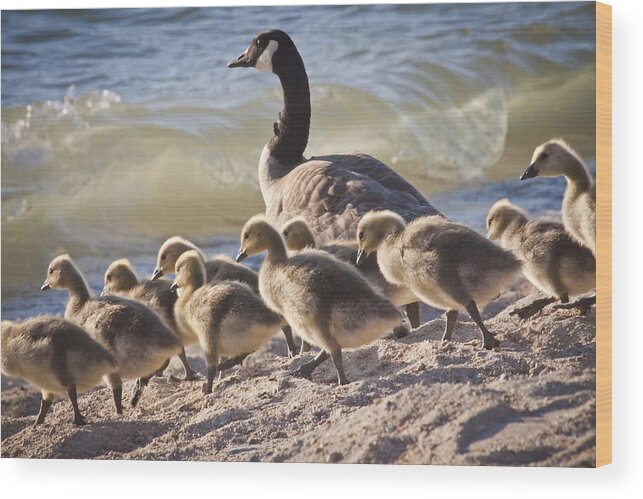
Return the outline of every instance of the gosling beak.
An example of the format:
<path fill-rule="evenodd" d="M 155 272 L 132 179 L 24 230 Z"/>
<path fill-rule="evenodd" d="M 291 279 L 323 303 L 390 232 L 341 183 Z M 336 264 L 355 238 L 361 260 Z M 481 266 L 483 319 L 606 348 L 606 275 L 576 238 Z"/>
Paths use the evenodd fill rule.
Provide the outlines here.
<path fill-rule="evenodd" d="M 163 270 L 158 267 L 157 266 L 154 270 L 151 280 L 156 280 L 162 276 L 163 276 Z"/>
<path fill-rule="evenodd" d="M 227 66 L 229 68 L 245 67 L 249 67 L 254 66 L 248 55 L 249 49 L 246 50 L 234 60 L 230 61 Z"/>
<path fill-rule="evenodd" d="M 100 295 L 100 297 L 104 297 L 108 295 L 109 293 L 107 287 L 104 287 L 101 292 Z"/>
<path fill-rule="evenodd" d="M 359 266 L 361 265 L 366 258 L 365 252 L 363 248 L 360 248 L 358 251 L 356 261 L 356 265 Z"/>
<path fill-rule="evenodd" d="M 538 176 L 538 171 L 534 164 L 531 164 L 526 170 L 520 178 L 521 181 L 524 180 Z"/>
<path fill-rule="evenodd" d="M 51 289 L 51 287 L 48 281 L 49 280 L 45 280 L 40 289 L 42 290 L 40 291 L 45 291 Z"/>
<path fill-rule="evenodd" d="M 235 258 L 236 262 L 240 262 L 246 258 L 248 256 L 246 252 L 243 248 L 240 248 Z"/>
<path fill-rule="evenodd" d="M 176 281 L 171 284 L 170 291 L 175 292 L 179 287 Z"/>

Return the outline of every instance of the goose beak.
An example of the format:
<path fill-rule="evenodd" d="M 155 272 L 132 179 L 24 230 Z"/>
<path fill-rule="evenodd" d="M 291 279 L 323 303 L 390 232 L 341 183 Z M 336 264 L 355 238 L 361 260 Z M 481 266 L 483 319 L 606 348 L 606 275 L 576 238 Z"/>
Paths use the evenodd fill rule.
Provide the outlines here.
<path fill-rule="evenodd" d="M 524 180 L 538 176 L 538 171 L 534 164 L 531 164 L 526 170 L 520 178 L 521 181 Z"/>
<path fill-rule="evenodd" d="M 170 288 L 170 291 L 175 292 L 179 287 L 178 285 L 175 280 L 175 282 L 173 282 Z"/>
<path fill-rule="evenodd" d="M 154 270 L 151 280 L 156 280 L 162 276 L 163 276 L 163 270 L 158 267 L 157 266 Z"/>
<path fill-rule="evenodd" d="M 240 248 L 235 258 L 236 262 L 240 262 L 246 258 L 248 256 L 246 252 L 243 248 Z"/>
<path fill-rule="evenodd" d="M 45 291 L 51 289 L 51 287 L 48 281 L 49 280 L 45 280 L 40 289 L 42 290 L 40 291 Z"/>
<path fill-rule="evenodd" d="M 249 49 L 246 50 L 234 60 L 230 61 L 227 66 L 228 68 L 247 67 L 252 67 L 253 63 L 248 56 Z"/>
<path fill-rule="evenodd" d="M 365 252 L 364 249 L 360 248 L 358 251 L 356 261 L 356 265 L 359 266 L 361 265 L 366 258 Z"/>

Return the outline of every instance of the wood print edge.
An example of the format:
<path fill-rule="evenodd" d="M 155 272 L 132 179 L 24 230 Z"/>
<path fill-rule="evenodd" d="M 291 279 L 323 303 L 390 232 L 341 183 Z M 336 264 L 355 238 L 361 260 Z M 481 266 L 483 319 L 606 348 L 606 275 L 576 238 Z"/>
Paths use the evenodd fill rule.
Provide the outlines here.
<path fill-rule="evenodd" d="M 596 150 L 597 172 L 597 257 L 596 356 L 596 466 L 602 466 L 612 462 L 612 288 L 612 225 L 612 98 L 612 6 L 596 2 Z"/>

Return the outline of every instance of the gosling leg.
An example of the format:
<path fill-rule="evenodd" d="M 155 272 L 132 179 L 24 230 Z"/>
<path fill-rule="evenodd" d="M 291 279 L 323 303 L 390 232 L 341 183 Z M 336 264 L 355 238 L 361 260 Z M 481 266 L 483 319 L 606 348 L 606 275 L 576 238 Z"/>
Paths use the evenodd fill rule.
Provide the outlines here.
<path fill-rule="evenodd" d="M 33 426 L 35 427 L 43 423 L 48 412 L 52 404 L 53 400 L 53 394 L 47 393 L 48 394 L 43 393 L 42 396 L 40 408 L 37 418 Z"/>
<path fill-rule="evenodd" d="M 149 380 L 152 376 L 148 376 L 137 379 L 136 383 L 132 392 L 132 397 L 131 395 L 130 403 L 132 407 L 136 407 L 139 401 L 141 396 L 144 389 L 148 384 Z"/>
<path fill-rule="evenodd" d="M 194 370 L 190 366 L 186 354 L 184 347 L 178 355 L 178 356 L 182 363 L 184 368 L 184 380 L 189 381 L 193 381 L 197 379 L 197 376 Z"/>
<path fill-rule="evenodd" d="M 416 302 L 405 305 L 406 312 L 412 328 L 415 329 L 420 326 L 420 309 L 419 302 Z"/>
<path fill-rule="evenodd" d="M 328 352 L 321 350 L 317 356 L 313 360 L 302 365 L 295 371 L 293 373 L 294 376 L 303 378 L 310 379 L 312 372 L 330 356 Z"/>
<path fill-rule="evenodd" d="M 289 353 L 287 357 L 294 357 L 297 355 L 297 351 L 293 336 L 292 330 L 290 326 L 286 325 L 282 328 L 287 344 Z"/>
<path fill-rule="evenodd" d="M 117 414 L 122 415 L 123 411 L 122 402 L 122 379 L 116 374 L 110 374 L 104 377 L 104 378 L 108 385 L 112 390 L 113 398 Z"/>
<path fill-rule="evenodd" d="M 212 387 L 214 379 L 217 375 L 219 365 L 209 365 L 207 372 L 207 381 L 203 384 L 202 390 L 204 394 L 208 394 L 212 393 Z"/>
<path fill-rule="evenodd" d="M 486 327 L 483 322 L 480 315 L 476 303 L 472 298 L 465 307 L 467 311 L 471 317 L 478 326 L 482 334 L 483 340 L 483 345 L 485 349 L 490 350 L 501 345 L 499 342 L 494 336 Z"/>
<path fill-rule="evenodd" d="M 535 299 L 532 303 L 520 308 L 514 308 L 508 315 L 518 315 L 520 319 L 526 319 L 534 315 L 540 311 L 545 307 L 550 304 L 556 301 L 556 298 L 549 298 Z"/>
<path fill-rule="evenodd" d="M 581 313 L 581 315 L 587 315 L 592 306 L 596 305 L 596 294 L 588 297 L 584 297 L 570 303 L 563 302 L 560 304 L 555 305 L 555 309 L 578 309 Z"/>
<path fill-rule="evenodd" d="M 87 422 L 85 418 L 81 413 L 79 409 L 77 398 L 77 393 L 76 386 L 74 385 L 68 389 L 67 393 L 72 405 L 74 416 L 73 423 L 76 425 L 85 425 Z"/>
<path fill-rule="evenodd" d="M 442 339 L 442 342 L 451 341 L 454 327 L 457 321 L 458 315 L 459 313 L 457 309 L 453 310 L 448 310 L 446 313 L 446 324 L 444 332 Z"/>
<path fill-rule="evenodd" d="M 337 372 L 338 376 L 338 385 L 344 385 L 349 383 L 345 375 L 342 354 L 341 349 L 336 349 L 331 352 L 331 356 Z"/>

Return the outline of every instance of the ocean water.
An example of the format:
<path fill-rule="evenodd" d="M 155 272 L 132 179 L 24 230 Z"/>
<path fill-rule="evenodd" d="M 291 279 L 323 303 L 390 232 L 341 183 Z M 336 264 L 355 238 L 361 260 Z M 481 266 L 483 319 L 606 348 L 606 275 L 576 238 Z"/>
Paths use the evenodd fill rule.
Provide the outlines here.
<path fill-rule="evenodd" d="M 240 226 L 250 215 L 264 210 L 256 176 L 257 160 L 282 104 L 277 77 L 254 70 L 226 69 L 226 63 L 244 50 L 256 32 L 275 26 L 290 33 L 304 59 L 311 84 L 313 118 L 307 155 L 361 151 L 381 159 L 411 181 L 446 215 L 482 230 L 487 208 L 497 199 L 508 196 L 536 215 L 558 211 L 565 183 L 559 179 L 518 182 L 535 146 L 554 135 L 567 138 L 594 169 L 595 143 L 595 12 L 593 2 L 472 4 L 16 11 L 2 11 L 2 316 L 10 319 L 45 311 L 61 313 L 66 293 L 38 291 L 51 257 L 70 251 L 95 289 L 100 289 L 103 271 L 112 259 L 128 256 L 143 277 L 152 272 L 159 243 L 177 233 L 203 244 L 207 253 L 234 253 Z"/>

